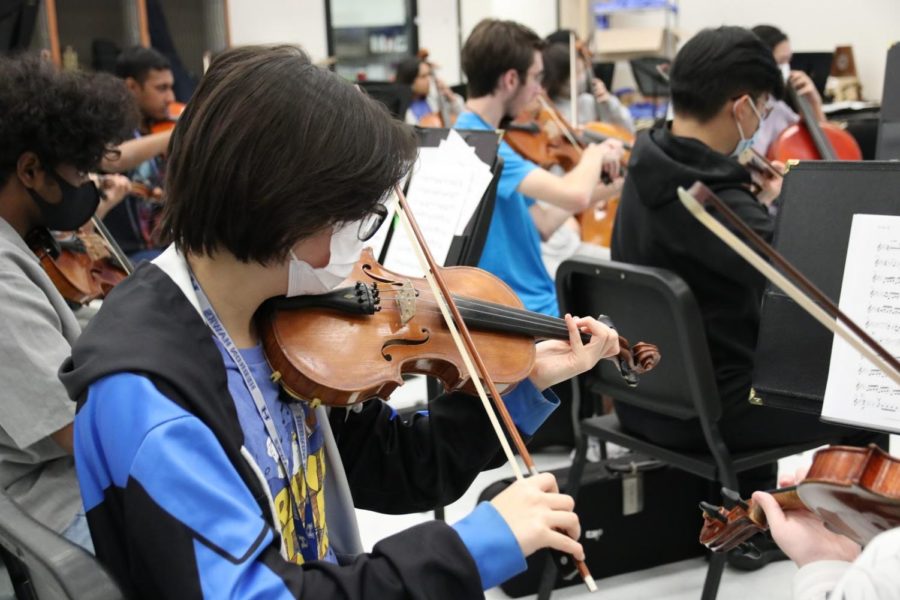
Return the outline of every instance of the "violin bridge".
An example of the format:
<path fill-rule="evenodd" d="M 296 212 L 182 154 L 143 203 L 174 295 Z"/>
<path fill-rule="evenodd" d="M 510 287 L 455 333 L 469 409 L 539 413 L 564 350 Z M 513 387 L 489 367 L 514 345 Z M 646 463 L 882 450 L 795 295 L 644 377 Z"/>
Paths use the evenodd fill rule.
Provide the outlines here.
<path fill-rule="evenodd" d="M 406 279 L 396 292 L 396 300 L 400 314 L 401 326 L 405 326 L 415 315 L 416 311 L 416 291 L 411 281 Z"/>

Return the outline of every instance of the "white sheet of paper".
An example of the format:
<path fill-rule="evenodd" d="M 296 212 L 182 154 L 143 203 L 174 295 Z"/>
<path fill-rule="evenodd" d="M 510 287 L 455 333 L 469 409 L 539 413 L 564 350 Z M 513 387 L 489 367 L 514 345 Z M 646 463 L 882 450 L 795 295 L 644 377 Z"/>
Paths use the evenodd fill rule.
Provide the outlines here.
<path fill-rule="evenodd" d="M 420 148 L 418 158 L 414 167 L 407 197 L 408 202 L 433 255 L 440 264 L 445 263 L 454 235 L 461 235 L 478 206 L 492 178 L 489 167 L 479 160 L 470 146 L 452 129 L 449 135 L 438 147 Z M 422 272 L 416 256 L 403 228 L 396 228 L 385 259 L 385 267 L 404 275 L 421 276 Z"/>
<path fill-rule="evenodd" d="M 894 356 L 900 358 L 900 216 L 868 215 L 856 214 L 853 218 L 839 306 L 842 311 Z M 877 368 L 839 337 L 835 335 L 822 413 L 823 420 L 900 432 L 900 388 Z"/>

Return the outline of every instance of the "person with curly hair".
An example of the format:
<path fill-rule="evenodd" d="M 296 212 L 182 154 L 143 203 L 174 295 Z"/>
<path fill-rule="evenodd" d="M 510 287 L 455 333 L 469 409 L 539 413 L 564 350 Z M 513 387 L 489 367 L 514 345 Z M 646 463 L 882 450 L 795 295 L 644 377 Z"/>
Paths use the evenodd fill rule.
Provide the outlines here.
<path fill-rule="evenodd" d="M 97 211 L 101 195 L 88 177 L 126 130 L 130 117 L 127 89 L 113 76 L 58 72 L 50 63 L 31 57 L 16 59 L 0 58 L 0 191 L 0 385 L 4 390 L 0 404 L 0 488 L 37 520 L 86 548 L 92 548 L 79 494 L 73 458 L 73 421 L 75 410 L 57 376 L 57 370 L 81 331 L 75 317 L 24 239 L 37 228 L 73 230 L 85 223 Z"/>

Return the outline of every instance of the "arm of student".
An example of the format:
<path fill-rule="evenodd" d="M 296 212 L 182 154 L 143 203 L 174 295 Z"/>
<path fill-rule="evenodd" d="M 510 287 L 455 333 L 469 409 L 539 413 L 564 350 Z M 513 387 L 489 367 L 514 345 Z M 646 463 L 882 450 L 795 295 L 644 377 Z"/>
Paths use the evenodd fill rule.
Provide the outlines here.
<path fill-rule="evenodd" d="M 590 155 L 587 159 L 583 158 L 576 167 L 562 177 L 554 175 L 543 169 L 535 169 L 522 180 L 517 189 L 523 195 L 551 204 L 571 214 L 585 210 L 590 204 L 593 190 L 599 180 L 602 161 Z"/>
<path fill-rule="evenodd" d="M 529 207 L 529 211 L 541 237 L 541 241 L 546 241 L 565 223 L 572 217 L 572 213 L 552 205 L 541 203 L 534 203 Z"/>
<path fill-rule="evenodd" d="M 476 597 L 480 590 L 477 568 L 459 537 L 447 524 L 430 522 L 381 541 L 370 554 L 359 556 L 347 567 L 318 560 L 299 566 L 282 559 L 279 538 L 261 507 L 210 428 L 158 390 L 147 378 L 124 372 L 94 382 L 78 415 L 76 430 L 76 462 L 86 510 L 101 560 L 121 564 L 122 557 L 105 555 L 104 534 L 124 539 L 130 554 L 126 560 L 142 575 L 130 582 L 151 597 L 268 598 L 314 600 L 325 598 L 363 599 L 376 597 L 385 600 Z M 111 494 L 128 517 L 117 531 L 105 531 L 111 515 L 102 513 Z"/>
<path fill-rule="evenodd" d="M 330 419 L 356 505 L 361 508 L 392 514 L 426 510 L 455 500 L 464 493 L 479 472 L 504 460 L 499 453 L 499 443 L 479 399 L 459 392 L 441 396 L 430 402 L 428 413 L 416 413 L 404 421 L 388 404 L 376 399 L 370 400 L 359 409 L 332 409 Z M 523 434 L 530 436 L 559 404 L 552 391 L 540 392 L 527 379 L 503 397 L 515 423 Z"/>
<path fill-rule="evenodd" d="M 49 436 L 64 450 L 69 454 L 73 454 L 73 434 L 74 432 L 73 423 L 70 423 Z"/>
<path fill-rule="evenodd" d="M 101 169 L 106 172 L 124 172 L 129 171 L 137 167 L 142 163 L 166 152 L 173 129 L 163 132 L 144 136 L 123 142 L 118 146 L 119 156 L 114 158 L 105 157 L 101 162 Z"/>
<path fill-rule="evenodd" d="M 70 352 L 70 346 L 63 332 L 63 325 L 46 294 L 22 270 L 9 268 L 0 270 L 0 345 L 0 381 L 4 381 L 2 428 L 10 436 L 17 447 L 24 449 L 72 424 L 76 406 L 68 397 L 57 376 L 59 366 Z M 57 442 L 66 450 L 65 435 Z M 39 268 L 33 264 L 28 267 L 34 269 Z"/>

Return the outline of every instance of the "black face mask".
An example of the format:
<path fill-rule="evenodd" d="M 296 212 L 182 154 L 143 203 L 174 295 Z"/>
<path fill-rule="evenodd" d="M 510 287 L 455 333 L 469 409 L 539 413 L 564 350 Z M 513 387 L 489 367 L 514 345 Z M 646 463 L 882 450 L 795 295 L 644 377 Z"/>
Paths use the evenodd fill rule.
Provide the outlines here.
<path fill-rule="evenodd" d="M 47 169 L 47 171 L 59 185 L 62 195 L 61 201 L 56 204 L 49 203 L 39 194 L 31 188 L 26 188 L 40 210 L 42 217 L 42 225 L 51 230 L 58 231 L 73 231 L 83 225 L 93 216 L 100 201 L 100 195 L 93 181 L 88 181 L 80 186 L 74 186 L 61 177 L 54 169 Z"/>

